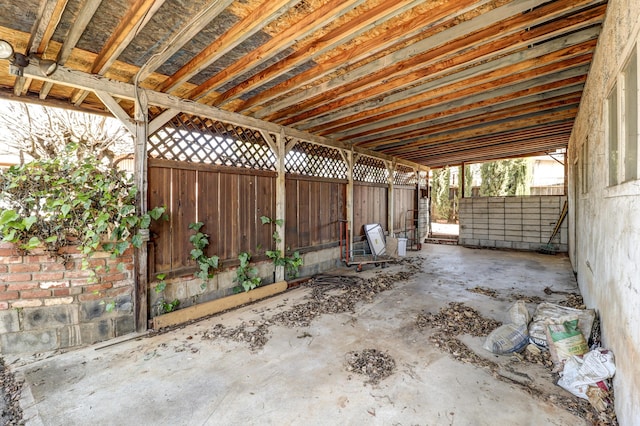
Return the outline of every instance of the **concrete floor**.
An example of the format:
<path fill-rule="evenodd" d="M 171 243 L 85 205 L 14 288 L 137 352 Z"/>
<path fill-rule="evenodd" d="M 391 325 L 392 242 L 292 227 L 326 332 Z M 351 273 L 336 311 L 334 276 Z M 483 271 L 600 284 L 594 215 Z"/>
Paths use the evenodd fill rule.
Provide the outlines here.
<path fill-rule="evenodd" d="M 321 316 L 306 328 L 271 327 L 270 341 L 262 349 L 251 353 L 246 344 L 222 340 L 202 340 L 202 333 L 219 323 L 229 327 L 278 312 L 304 300 L 310 289 L 297 288 L 270 299 L 163 334 L 126 341 L 108 346 L 98 345 L 30 362 L 13 370 L 26 382 L 21 403 L 28 425 L 293 425 L 580 425 L 586 422 L 556 405 L 532 397 L 516 385 L 495 379 L 487 370 L 459 362 L 430 344 L 427 332 L 414 326 L 420 312 L 436 312 L 451 301 L 464 302 L 486 316 L 502 320 L 516 293 L 556 301 L 563 297 L 542 292 L 547 285 L 555 290 L 578 291 L 567 257 L 527 253 L 468 249 L 456 246 L 425 245 L 421 251 L 407 254 L 424 258 L 422 271 L 377 296 L 372 303 L 358 304 L 356 312 Z M 386 352 L 396 360 L 396 372 L 376 385 L 365 384 L 365 378 L 345 370 L 346 352 L 371 348 Z M 509 371 L 530 376 L 551 394 L 570 395 L 552 383 L 551 375 L 542 367 L 490 354 L 481 348 L 484 339 L 465 336 L 462 340 L 477 353 L 500 363 Z M 466 290 L 479 286 L 498 290 L 498 299 Z M 382 270 L 372 266 L 360 274 L 367 278 Z M 381 271 L 394 273 L 403 267 L 396 265 Z M 354 270 L 343 268 L 343 273 L 352 274 Z"/>

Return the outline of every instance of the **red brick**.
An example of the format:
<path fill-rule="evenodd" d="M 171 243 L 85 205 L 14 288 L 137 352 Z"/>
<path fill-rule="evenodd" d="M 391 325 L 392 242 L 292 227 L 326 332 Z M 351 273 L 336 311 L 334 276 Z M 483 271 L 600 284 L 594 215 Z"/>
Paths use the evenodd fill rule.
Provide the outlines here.
<path fill-rule="evenodd" d="M 13 248 L 0 248 L 0 256 L 6 257 L 7 256 L 16 256 L 19 254 L 18 253 L 17 249 Z"/>
<path fill-rule="evenodd" d="M 84 271 L 76 270 L 74 271 L 70 271 L 64 272 L 64 278 L 67 279 L 82 278 L 86 279 L 87 278 L 91 275 L 89 271 Z"/>
<path fill-rule="evenodd" d="M 27 273 L 13 274 L 10 273 L 5 275 L 0 276 L 0 282 L 17 282 L 30 281 L 31 279 L 31 273 Z"/>
<path fill-rule="evenodd" d="M 41 272 L 39 273 L 34 273 L 32 279 L 36 281 L 53 281 L 62 279 L 64 277 L 64 273 L 62 272 Z"/>
<path fill-rule="evenodd" d="M 68 288 L 53 288 L 52 291 L 54 297 L 67 296 L 71 295 L 70 294 L 70 289 Z"/>
<path fill-rule="evenodd" d="M 21 291 L 20 293 L 21 299 L 36 299 L 46 297 L 50 297 L 52 293 L 48 290 L 27 290 L 25 291 Z"/>
<path fill-rule="evenodd" d="M 70 279 L 69 282 L 71 287 L 76 287 L 80 288 L 88 284 L 87 279 Z"/>
<path fill-rule="evenodd" d="M 6 256 L 7 255 L 3 256 L 0 256 L 0 264 L 20 263 L 24 262 L 22 256 L 16 256 L 12 255 Z"/>
<path fill-rule="evenodd" d="M 103 283 L 101 284 L 95 284 L 84 287 L 84 293 L 86 293 L 100 291 L 109 289 L 113 287 L 111 283 Z"/>
<path fill-rule="evenodd" d="M 5 310 L 9 309 L 9 303 L 7 302 L 0 302 L 0 310 Z"/>
<path fill-rule="evenodd" d="M 97 259 L 91 259 L 88 261 L 89 267 L 93 269 L 97 267 L 102 266 L 104 267 L 106 264 L 105 259 L 99 259 L 101 258 Z"/>
<path fill-rule="evenodd" d="M 4 273 L 8 272 L 8 265 L 0 265 L 0 273 Z"/>
<path fill-rule="evenodd" d="M 128 278 L 127 274 L 121 273 L 115 273 L 111 274 L 101 275 L 101 282 L 114 282 L 123 280 Z"/>
<path fill-rule="evenodd" d="M 73 287 L 66 290 L 70 291 L 69 292 L 69 295 L 78 295 L 82 293 L 82 287 Z M 55 289 L 54 291 L 56 291 Z"/>
<path fill-rule="evenodd" d="M 48 264 L 43 264 L 42 267 L 42 271 L 47 272 L 64 271 L 70 268 L 66 266 L 62 263 L 50 263 Z"/>
<path fill-rule="evenodd" d="M 27 282 L 23 283 L 18 283 L 8 284 L 7 289 L 9 291 L 20 291 L 27 290 L 38 289 L 39 287 L 37 282 Z"/>
<path fill-rule="evenodd" d="M 19 299 L 19 293 L 16 291 L 7 291 L 5 292 L 0 292 L 0 300 L 12 300 Z"/>
<path fill-rule="evenodd" d="M 24 258 L 25 263 L 38 263 L 43 264 L 48 263 L 52 263 L 56 262 L 56 257 L 48 255 L 35 255 L 31 256 L 25 256 L 25 260 Z"/>
<path fill-rule="evenodd" d="M 13 273 L 28 272 L 35 272 L 40 271 L 40 264 L 13 264 L 9 265 L 9 272 Z"/>
<path fill-rule="evenodd" d="M 59 253 L 62 254 L 79 254 L 79 252 L 77 246 L 64 246 L 59 249 Z"/>

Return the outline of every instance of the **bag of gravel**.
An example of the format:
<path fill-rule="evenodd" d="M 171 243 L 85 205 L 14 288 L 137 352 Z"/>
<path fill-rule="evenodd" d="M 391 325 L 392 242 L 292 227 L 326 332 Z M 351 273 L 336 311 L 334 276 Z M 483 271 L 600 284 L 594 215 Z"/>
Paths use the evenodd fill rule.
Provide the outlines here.
<path fill-rule="evenodd" d="M 546 333 L 546 325 L 549 323 L 562 324 L 567 318 L 579 318 L 578 326 L 584 337 L 588 341 L 591 336 L 592 329 L 595 318 L 595 311 L 591 309 L 580 310 L 545 302 L 538 304 L 532 320 L 529 326 L 529 338 L 530 342 L 542 348 L 548 348 Z"/>

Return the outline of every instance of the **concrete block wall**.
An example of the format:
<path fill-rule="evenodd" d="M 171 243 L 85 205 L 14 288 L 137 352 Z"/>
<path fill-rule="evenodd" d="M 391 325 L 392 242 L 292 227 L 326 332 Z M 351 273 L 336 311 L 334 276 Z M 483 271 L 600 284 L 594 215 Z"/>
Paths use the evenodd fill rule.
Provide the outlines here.
<path fill-rule="evenodd" d="M 92 268 L 101 267 L 97 274 L 95 282 L 89 279 L 90 273 L 81 268 L 83 256 L 73 249 L 65 251 L 65 259 L 51 256 L 43 251 L 36 251 L 29 254 L 20 253 L 12 244 L 0 243 L 0 354 L 34 353 L 90 344 L 126 334 L 135 330 L 132 298 L 134 286 L 133 254 L 129 252 L 114 260 L 106 253 L 98 253 L 89 261 Z M 115 303 L 115 309 L 111 312 L 106 311 L 107 303 Z"/>
<path fill-rule="evenodd" d="M 460 199 L 459 210 L 459 221 L 460 225 L 459 244 L 467 246 L 501 248 L 523 250 L 537 250 L 542 245 L 547 244 L 559 217 L 566 198 L 565 196 L 531 196 L 527 197 L 476 197 Z M 567 222 L 566 218 L 553 242 L 556 252 L 568 252 Z"/>

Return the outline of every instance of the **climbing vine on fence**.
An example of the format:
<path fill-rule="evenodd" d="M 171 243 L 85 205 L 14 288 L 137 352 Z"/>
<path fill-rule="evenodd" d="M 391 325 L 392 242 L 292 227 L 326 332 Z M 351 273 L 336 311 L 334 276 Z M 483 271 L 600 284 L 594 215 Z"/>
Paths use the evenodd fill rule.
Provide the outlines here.
<path fill-rule="evenodd" d="M 88 257 L 96 251 L 107 251 L 114 257 L 122 254 L 131 246 L 140 247 L 144 240 L 141 230 L 148 229 L 152 221 L 164 217 L 165 207 L 156 207 L 147 213 L 139 215 L 135 207 L 137 191 L 130 178 L 122 171 L 101 164 L 96 158 L 87 156 L 80 158 L 75 153 L 77 146 L 69 145 L 65 156 L 36 161 L 12 167 L 0 173 L 0 235 L 2 241 L 16 244 L 18 248 L 28 252 L 41 246 L 53 254 L 59 254 L 62 247 L 74 245 Z"/>

